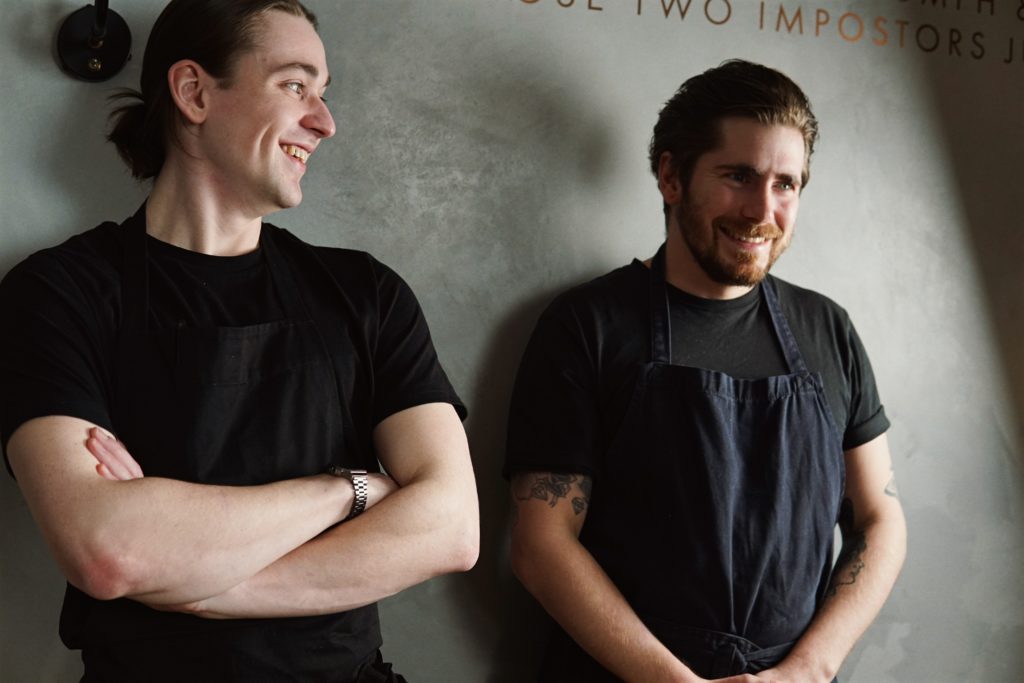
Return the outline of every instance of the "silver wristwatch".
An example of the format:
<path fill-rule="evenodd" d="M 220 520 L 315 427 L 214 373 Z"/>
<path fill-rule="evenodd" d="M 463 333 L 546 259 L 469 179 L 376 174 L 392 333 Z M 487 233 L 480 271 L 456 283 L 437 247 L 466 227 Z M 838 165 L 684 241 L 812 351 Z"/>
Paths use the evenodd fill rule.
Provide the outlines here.
<path fill-rule="evenodd" d="M 368 472 L 362 469 L 350 469 L 335 465 L 328 466 L 327 472 L 334 476 L 346 478 L 352 483 L 354 495 L 354 498 L 350 512 L 343 521 L 346 521 L 359 515 L 365 510 L 368 498 L 368 487 L 369 483 Z"/>

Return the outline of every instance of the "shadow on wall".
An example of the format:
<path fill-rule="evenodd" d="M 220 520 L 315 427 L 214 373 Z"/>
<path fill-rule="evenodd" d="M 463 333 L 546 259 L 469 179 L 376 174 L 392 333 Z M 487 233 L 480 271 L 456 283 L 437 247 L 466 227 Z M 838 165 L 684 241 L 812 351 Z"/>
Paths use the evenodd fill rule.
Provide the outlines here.
<path fill-rule="evenodd" d="M 508 547 L 511 506 L 508 485 L 502 477 L 508 407 L 520 359 L 540 313 L 559 292 L 599 274 L 589 265 L 584 273 L 572 273 L 570 265 L 587 246 L 573 243 L 575 232 L 559 222 L 584 219 L 566 208 L 571 200 L 595 192 L 610 176 L 609 130 L 591 108 L 584 117 L 580 108 L 587 96 L 570 88 L 522 87 L 538 73 L 522 55 L 500 81 L 489 80 L 468 84 L 467 89 L 501 108 L 483 115 L 505 125 L 506 136 L 492 139 L 480 154 L 512 162 L 519 170 L 509 177 L 509 163 L 492 164 L 489 173 L 490 196 L 484 197 L 497 221 L 486 234 L 506 256 L 502 272 L 492 272 L 478 287 L 488 298 L 476 303 L 482 310 L 490 303 L 490 316 L 484 322 L 483 352 L 471 374 L 471 418 L 467 426 L 476 472 L 481 510 L 481 554 L 477 569 L 471 575 L 472 587 L 457 595 L 469 613 L 485 614 L 497 628 L 495 652 L 491 653 L 488 683 L 515 683 L 535 679 L 550 620 L 510 571 Z"/>
<path fill-rule="evenodd" d="M 964 211 L 965 225 L 988 305 L 988 317 L 994 332 L 1017 433 L 1001 433 L 1007 456 L 1020 468 L 1024 462 L 1024 373 L 1024 279 L 1020 273 L 1024 257 L 1024 243 L 1021 239 L 1020 200 L 1020 166 L 1024 153 L 1024 90 L 1020 89 L 1024 71 L 1024 36 L 1010 31 L 987 31 L 984 61 L 942 59 L 940 54 L 926 60 L 926 73 L 942 128 L 953 174 L 960 189 L 959 199 Z M 929 16 L 920 8 L 915 8 L 923 21 Z M 998 12 L 1015 9 L 1000 5 Z"/>
<path fill-rule="evenodd" d="M 458 312 L 443 312 L 448 327 L 460 333 L 451 343 L 468 352 L 473 364 L 462 369 L 464 398 L 471 408 L 467 428 L 474 463 L 481 508 L 481 550 L 478 565 L 451 595 L 473 643 L 465 646 L 486 655 L 487 683 L 515 683 L 535 679 L 548 618 L 512 575 L 508 563 L 509 491 L 501 475 L 509 400 L 519 361 L 538 316 L 556 294 L 597 274 L 592 266 L 574 270 L 591 245 L 575 243 L 576 229 L 587 214 L 573 203 L 602 187 L 611 175 L 610 136 L 607 120 L 573 81 L 538 80 L 545 71 L 540 57 L 519 53 L 514 56 L 490 52 L 485 62 L 470 60 L 419 66 L 432 78 L 431 91 L 441 94 L 434 100 L 417 99 L 410 93 L 401 108 L 445 138 L 444 148 L 423 161 L 442 175 L 446 167 L 458 169 L 446 187 L 434 187 L 442 200 L 429 213 L 444 216 L 436 230 L 424 233 L 422 240 L 444 239 L 445 267 L 458 282 L 444 306 L 458 306 Z M 430 143 L 407 140 L 404 144 L 430 147 Z"/>
<path fill-rule="evenodd" d="M 966 242 L 971 249 L 987 309 L 978 318 L 988 321 L 999 363 L 996 376 L 1004 386 L 992 387 L 992 402 L 1006 397 L 1010 403 L 1006 410 L 1010 425 L 995 416 L 989 423 L 997 430 L 1000 452 L 971 454 L 964 459 L 969 468 L 984 471 L 987 466 L 1007 479 L 1005 489 L 988 491 L 993 500 L 1003 500 L 1006 491 L 1018 491 L 1024 466 L 1024 326 L 1024 279 L 1020 270 L 1024 259 L 1020 203 L 1021 161 L 1024 156 L 1024 88 L 1024 41 L 1017 3 L 978 3 L 979 33 L 984 33 L 984 59 L 950 57 L 939 50 L 923 59 L 925 73 L 962 208 Z M 970 648 L 976 653 L 971 680 L 1016 680 L 1024 663 L 1019 614 L 1005 615 L 999 608 L 1018 601 L 1023 570 L 1017 560 L 1019 529 L 1012 528 L 1016 505 L 1007 505 L 999 514 L 984 518 L 983 528 L 972 518 L 954 518 L 942 528 L 942 555 L 957 547 L 974 572 L 981 556 L 995 568 L 988 581 L 1003 584 L 997 604 L 973 604 L 958 617 L 976 637 Z M 913 7 L 911 13 L 923 23 L 935 22 L 934 8 Z M 923 529 L 936 524 L 934 515 L 916 522 L 913 513 L 908 521 Z M 949 607 L 945 599 L 933 612 L 944 614 Z M 961 595 L 978 595 L 978 589 L 965 586 Z"/>
<path fill-rule="evenodd" d="M 473 390 L 477 415 L 468 431 L 474 457 L 481 510 L 481 557 L 473 577 L 473 593 L 460 596 L 471 600 L 476 610 L 482 607 L 491 615 L 497 615 L 497 647 L 491 658 L 491 673 L 487 683 L 514 683 L 535 677 L 547 631 L 547 618 L 542 610 L 511 573 L 508 549 L 511 506 L 508 486 L 501 476 L 501 467 L 505 449 L 505 429 L 509 399 L 519 361 L 537 317 L 557 291 L 549 291 L 519 302 L 493 330 L 489 338 Z"/>

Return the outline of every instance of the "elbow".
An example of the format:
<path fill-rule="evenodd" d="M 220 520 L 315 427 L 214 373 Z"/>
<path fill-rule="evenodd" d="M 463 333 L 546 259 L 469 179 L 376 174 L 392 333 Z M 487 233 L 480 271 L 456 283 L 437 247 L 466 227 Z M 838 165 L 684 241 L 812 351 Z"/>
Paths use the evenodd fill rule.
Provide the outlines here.
<path fill-rule="evenodd" d="M 449 546 L 450 550 L 447 571 L 452 573 L 469 571 L 475 566 L 479 558 L 480 547 L 479 536 L 479 523 L 475 520 L 470 524 L 463 524 L 461 528 L 457 530 Z"/>
<path fill-rule="evenodd" d="M 85 557 L 64 565 L 63 570 L 68 581 L 77 588 L 97 600 L 112 600 L 130 595 L 133 582 L 129 576 L 126 563 L 110 555 L 99 554 Z"/>
<path fill-rule="evenodd" d="M 96 600 L 111 600 L 128 596 L 142 592 L 139 588 L 142 584 L 143 571 L 140 562 L 130 554 L 122 550 L 108 546 L 102 546 L 97 549 L 89 549 L 79 548 L 74 556 L 65 558 L 61 563 L 61 568 L 70 583 Z"/>
<path fill-rule="evenodd" d="M 457 502 L 453 501 L 439 510 L 438 519 L 444 521 L 434 530 L 441 535 L 434 537 L 442 543 L 437 546 L 444 548 L 440 573 L 452 573 L 469 571 L 475 566 L 479 558 L 480 548 L 480 528 L 478 503 L 475 495 Z"/>
<path fill-rule="evenodd" d="M 475 566 L 479 558 L 480 549 L 479 536 L 479 531 L 477 527 L 473 531 L 461 546 L 459 556 L 459 568 L 455 571 L 468 571 Z"/>

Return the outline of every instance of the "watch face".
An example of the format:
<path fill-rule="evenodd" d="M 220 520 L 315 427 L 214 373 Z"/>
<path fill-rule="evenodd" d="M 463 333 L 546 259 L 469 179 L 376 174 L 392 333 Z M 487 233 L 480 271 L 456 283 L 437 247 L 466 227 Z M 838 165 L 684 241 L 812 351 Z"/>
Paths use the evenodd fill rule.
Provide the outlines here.
<path fill-rule="evenodd" d="M 342 477 L 351 480 L 353 476 L 365 476 L 368 474 L 367 470 L 361 469 L 351 469 L 336 465 L 330 465 L 327 469 L 327 473 L 338 477 Z"/>

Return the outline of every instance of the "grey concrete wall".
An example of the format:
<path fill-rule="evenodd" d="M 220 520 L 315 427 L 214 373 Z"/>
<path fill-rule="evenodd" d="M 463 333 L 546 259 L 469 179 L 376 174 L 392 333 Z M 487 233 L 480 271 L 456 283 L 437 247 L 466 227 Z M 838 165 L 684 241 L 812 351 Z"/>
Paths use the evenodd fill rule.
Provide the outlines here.
<path fill-rule="evenodd" d="M 650 256 L 663 236 L 659 196 L 645 168 L 645 146 L 659 107 L 684 78 L 734 55 L 771 64 L 793 76 L 811 96 L 823 129 L 793 246 L 776 268 L 779 275 L 832 296 L 850 311 L 871 355 L 892 426 L 890 438 L 909 525 L 909 558 L 893 596 L 840 673 L 845 681 L 1018 681 L 1024 660 L 1021 427 L 1024 422 L 1024 281 L 1019 199 L 1024 141 L 1024 12 L 1014 0 L 820 0 L 813 2 L 736 0 L 314 0 L 335 79 L 329 98 L 340 131 L 312 160 L 303 206 L 272 218 L 310 241 L 367 249 L 403 274 L 421 298 L 443 362 L 472 411 L 468 424 L 483 512 L 483 555 L 474 572 L 427 583 L 382 603 L 387 655 L 416 682 L 527 681 L 540 642 L 538 612 L 507 569 L 507 492 L 499 476 L 507 401 L 518 358 L 538 312 L 555 292 L 635 258 Z M 107 85 L 83 84 L 61 75 L 48 52 L 55 28 L 80 1 L 50 0 L 0 4 L 0 58 L 5 76 L 0 109 L 0 274 L 30 253 L 102 221 L 126 217 L 144 197 L 101 138 L 110 88 L 136 85 L 144 40 L 163 0 L 112 3 L 135 32 L 136 60 Z M 81 665 L 57 641 L 56 625 L 63 584 L 14 483 L 0 479 L 0 681 L 75 681 Z"/>

